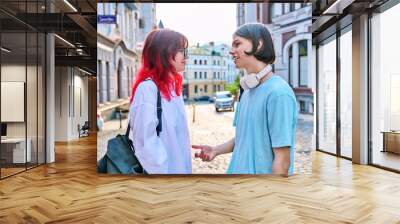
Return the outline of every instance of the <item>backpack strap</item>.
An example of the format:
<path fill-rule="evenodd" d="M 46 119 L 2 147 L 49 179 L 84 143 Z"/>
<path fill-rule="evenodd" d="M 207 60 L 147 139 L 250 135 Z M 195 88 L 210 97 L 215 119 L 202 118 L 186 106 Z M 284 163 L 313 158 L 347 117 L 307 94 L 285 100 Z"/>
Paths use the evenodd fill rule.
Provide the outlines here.
<path fill-rule="evenodd" d="M 240 103 L 240 100 L 244 91 L 244 90 L 239 84 L 239 100 L 238 100 Z"/>
<path fill-rule="evenodd" d="M 161 119 L 162 114 L 161 99 L 161 95 L 159 90 L 157 90 L 157 114 L 158 124 L 156 128 L 157 134 L 158 137 L 159 135 L 162 130 L 162 117 Z"/>
<path fill-rule="evenodd" d="M 162 130 L 162 114 L 161 99 L 161 95 L 159 90 L 157 87 L 157 114 L 158 124 L 156 128 L 157 134 L 158 137 L 159 135 Z M 128 121 L 128 126 L 125 135 L 129 137 L 130 129 L 130 121 Z M 150 79 L 146 79 L 145 81 L 152 80 Z"/>

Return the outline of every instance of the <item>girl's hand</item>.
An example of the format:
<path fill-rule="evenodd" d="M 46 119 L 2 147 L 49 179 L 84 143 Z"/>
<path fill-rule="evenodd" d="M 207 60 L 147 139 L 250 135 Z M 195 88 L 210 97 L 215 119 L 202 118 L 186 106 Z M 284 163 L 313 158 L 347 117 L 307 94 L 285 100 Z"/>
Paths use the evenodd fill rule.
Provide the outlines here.
<path fill-rule="evenodd" d="M 211 161 L 217 156 L 217 152 L 216 152 L 215 148 L 212 147 L 207 145 L 192 145 L 192 148 L 195 149 L 199 149 L 202 151 L 195 153 L 195 158 L 201 158 L 203 162 L 204 161 L 210 162 Z"/>

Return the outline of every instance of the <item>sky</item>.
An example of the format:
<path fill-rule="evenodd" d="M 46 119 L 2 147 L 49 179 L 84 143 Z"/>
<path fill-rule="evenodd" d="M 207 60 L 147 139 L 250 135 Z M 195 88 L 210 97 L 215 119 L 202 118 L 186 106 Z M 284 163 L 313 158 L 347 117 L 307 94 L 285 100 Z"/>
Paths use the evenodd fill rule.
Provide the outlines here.
<path fill-rule="evenodd" d="M 229 45 L 231 44 L 231 38 L 233 33 L 236 29 L 236 3 L 156 3 L 156 11 L 157 23 L 162 20 L 164 27 L 172 29 L 185 35 L 189 41 L 189 45 L 195 45 L 198 43 L 203 44 L 212 41 L 225 43 Z"/>

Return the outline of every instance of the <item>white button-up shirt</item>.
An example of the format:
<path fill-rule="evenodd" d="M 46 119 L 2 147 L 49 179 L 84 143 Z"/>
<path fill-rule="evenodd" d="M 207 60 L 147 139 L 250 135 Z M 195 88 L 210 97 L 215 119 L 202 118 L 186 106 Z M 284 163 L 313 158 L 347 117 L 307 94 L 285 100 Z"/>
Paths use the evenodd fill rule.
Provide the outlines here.
<path fill-rule="evenodd" d="M 184 104 L 182 96 L 177 96 L 173 91 L 171 101 L 168 101 L 161 96 L 162 116 L 162 130 L 157 137 L 156 127 L 158 123 L 156 106 L 157 104 L 157 87 L 153 81 L 149 80 L 141 82 L 138 86 L 132 103 L 130 106 L 130 132 L 129 137 L 132 141 L 135 149 L 135 154 L 143 167 L 149 174 L 192 174 L 191 154 L 191 150 L 187 120 Z"/>

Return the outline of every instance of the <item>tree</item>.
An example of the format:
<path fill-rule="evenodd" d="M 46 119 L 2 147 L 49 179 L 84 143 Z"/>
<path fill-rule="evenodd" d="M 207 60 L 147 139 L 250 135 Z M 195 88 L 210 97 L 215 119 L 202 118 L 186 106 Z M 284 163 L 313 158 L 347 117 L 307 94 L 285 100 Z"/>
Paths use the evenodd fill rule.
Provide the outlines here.
<path fill-rule="evenodd" d="M 231 84 L 225 84 L 225 89 L 230 92 L 234 97 L 235 95 L 235 99 L 236 99 L 239 91 L 240 85 L 240 74 L 237 74 L 237 75 L 233 83 Z"/>

